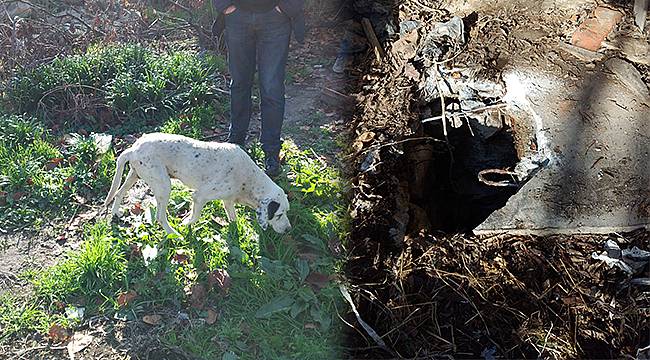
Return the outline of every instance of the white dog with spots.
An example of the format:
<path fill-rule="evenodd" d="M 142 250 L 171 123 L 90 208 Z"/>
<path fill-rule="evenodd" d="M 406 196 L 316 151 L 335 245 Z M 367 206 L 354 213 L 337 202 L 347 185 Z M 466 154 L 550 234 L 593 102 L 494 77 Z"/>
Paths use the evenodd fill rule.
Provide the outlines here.
<path fill-rule="evenodd" d="M 178 135 L 158 133 L 144 135 L 118 157 L 115 176 L 104 206 L 107 207 L 113 200 L 112 213 L 117 216 L 123 197 L 139 178 L 145 181 L 154 194 L 157 205 L 157 219 L 168 233 L 178 234 L 168 223 L 166 211 L 171 191 L 171 178 L 176 178 L 193 190 L 193 202 L 190 213 L 184 218 L 182 225 L 191 224 L 198 220 L 202 209 L 208 201 L 220 199 L 223 203 L 229 222 L 236 219 L 235 203 L 243 204 L 256 209 L 259 224 L 265 230 L 269 223 L 276 232 L 281 233 L 288 231 L 291 227 L 287 214 L 289 203 L 285 192 L 267 176 L 239 146 L 227 143 L 205 142 Z M 123 171 L 127 161 L 131 167 L 124 183 L 120 186 Z"/>

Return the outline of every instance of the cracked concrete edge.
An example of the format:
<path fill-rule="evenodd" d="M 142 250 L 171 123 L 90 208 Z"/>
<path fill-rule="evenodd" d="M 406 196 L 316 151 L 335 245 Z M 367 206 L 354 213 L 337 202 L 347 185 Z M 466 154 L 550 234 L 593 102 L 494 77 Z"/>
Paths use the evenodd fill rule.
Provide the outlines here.
<path fill-rule="evenodd" d="M 643 229 L 650 231 L 650 223 L 643 223 L 641 224 L 613 227 L 578 227 L 556 228 L 551 227 L 531 229 L 513 228 L 487 229 L 473 230 L 473 234 L 479 236 L 491 236 L 504 234 L 520 236 L 538 236 L 561 235 L 574 235 L 578 234 L 583 235 L 599 235 L 615 233 L 623 233 Z"/>

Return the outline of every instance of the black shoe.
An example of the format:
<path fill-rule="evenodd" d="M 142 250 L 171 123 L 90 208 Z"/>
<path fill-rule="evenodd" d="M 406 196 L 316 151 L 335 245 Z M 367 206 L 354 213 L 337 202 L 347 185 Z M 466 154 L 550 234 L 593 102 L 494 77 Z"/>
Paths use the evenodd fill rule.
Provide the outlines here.
<path fill-rule="evenodd" d="M 280 173 L 280 163 L 279 156 L 275 155 L 276 156 L 266 156 L 265 159 L 265 163 L 266 173 L 269 177 L 273 178 L 277 177 Z"/>

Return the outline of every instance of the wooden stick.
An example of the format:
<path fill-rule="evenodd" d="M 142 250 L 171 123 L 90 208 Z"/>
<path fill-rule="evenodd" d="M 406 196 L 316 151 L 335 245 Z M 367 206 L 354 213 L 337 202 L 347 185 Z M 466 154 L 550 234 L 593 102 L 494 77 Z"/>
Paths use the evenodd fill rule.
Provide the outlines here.
<path fill-rule="evenodd" d="M 497 109 L 502 108 L 507 106 L 507 104 L 503 103 L 498 103 L 500 104 L 495 104 L 481 107 L 466 111 L 456 112 L 458 113 L 453 113 L 450 115 L 458 115 L 467 116 L 467 115 L 480 112 L 493 109 Z M 424 123 L 439 120 L 443 118 L 442 114 L 441 116 L 437 116 L 424 119 L 420 122 Z"/>
<path fill-rule="evenodd" d="M 375 32 L 369 19 L 363 17 L 362 24 L 364 31 L 374 50 L 377 61 L 380 63 L 385 56 L 385 53 L 377 37 Z"/>

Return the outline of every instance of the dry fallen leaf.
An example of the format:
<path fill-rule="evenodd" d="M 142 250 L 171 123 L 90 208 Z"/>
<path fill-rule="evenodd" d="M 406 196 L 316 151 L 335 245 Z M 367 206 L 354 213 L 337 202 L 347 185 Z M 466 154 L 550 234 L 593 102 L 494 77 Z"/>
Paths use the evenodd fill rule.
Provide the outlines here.
<path fill-rule="evenodd" d="M 217 320 L 217 312 L 212 309 L 208 309 L 207 312 L 207 314 L 206 323 L 210 325 L 214 324 Z"/>
<path fill-rule="evenodd" d="M 52 160 L 51 158 L 45 166 L 46 170 L 52 170 L 58 166 L 60 165 L 60 164 L 63 160 L 63 158 L 53 158 Z"/>
<path fill-rule="evenodd" d="M 360 141 L 355 141 L 352 145 L 353 150 L 356 152 L 358 152 L 362 150 L 364 146 L 364 143 Z"/>
<path fill-rule="evenodd" d="M 70 359 L 74 359 L 74 354 L 79 353 L 91 344 L 95 337 L 89 334 L 75 333 L 67 347 L 68 352 Z"/>
<path fill-rule="evenodd" d="M 22 192 L 17 192 L 12 195 L 12 199 L 15 201 L 19 201 L 20 199 L 26 195 L 26 193 Z"/>
<path fill-rule="evenodd" d="M 186 251 L 178 248 L 172 257 L 172 261 L 173 263 L 182 264 L 188 264 L 190 260 L 190 258 Z"/>
<path fill-rule="evenodd" d="M 141 249 L 140 244 L 135 243 L 131 243 L 133 244 L 130 244 L 131 254 L 131 256 L 135 256 L 137 257 L 141 256 Z"/>
<path fill-rule="evenodd" d="M 64 302 L 58 301 L 56 301 L 52 304 L 54 304 L 56 308 L 60 311 L 62 311 L 66 308 L 66 304 Z"/>
<path fill-rule="evenodd" d="M 142 214 L 143 211 L 142 206 L 140 202 L 136 202 L 132 207 L 130 210 L 130 212 L 134 215 L 138 215 Z"/>
<path fill-rule="evenodd" d="M 120 294 L 117 299 L 118 304 L 120 307 L 124 307 L 137 298 L 138 296 L 137 292 L 133 290 L 130 290 L 130 291 L 123 293 Z"/>
<path fill-rule="evenodd" d="M 162 320 L 162 316 L 157 314 L 154 314 L 150 315 L 146 315 L 142 317 L 143 322 L 150 325 L 155 325 L 153 326 L 160 324 L 161 320 Z"/>
<path fill-rule="evenodd" d="M 315 291 L 319 291 L 321 289 L 327 286 L 330 280 L 330 276 L 329 275 L 317 272 L 311 272 L 307 277 L 305 280 L 306 283 L 310 284 Z"/>
<path fill-rule="evenodd" d="M 363 143 L 367 142 L 371 140 L 375 137 L 375 133 L 371 131 L 369 131 L 363 133 L 357 137 L 356 141 L 363 142 Z"/>
<path fill-rule="evenodd" d="M 52 339 L 53 342 L 62 342 L 66 341 L 70 338 L 70 334 L 69 330 L 66 329 L 59 325 L 55 323 L 56 324 L 52 324 L 48 332 L 48 336 Z"/>
<path fill-rule="evenodd" d="M 209 273 L 207 280 L 209 289 L 215 287 L 213 286 L 217 286 L 222 290 L 227 293 L 231 285 L 231 278 L 228 272 L 224 269 L 218 269 Z"/>

